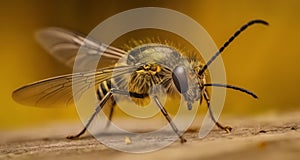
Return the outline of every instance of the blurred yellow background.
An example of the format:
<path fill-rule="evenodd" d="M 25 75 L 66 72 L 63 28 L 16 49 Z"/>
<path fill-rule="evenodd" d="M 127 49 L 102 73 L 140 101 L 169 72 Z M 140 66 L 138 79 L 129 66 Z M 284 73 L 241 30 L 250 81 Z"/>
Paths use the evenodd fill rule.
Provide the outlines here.
<path fill-rule="evenodd" d="M 89 33 L 94 27 L 107 18 L 113 15 L 126 10 L 139 7 L 166 7 L 184 13 L 197 21 L 207 30 L 218 46 L 222 45 L 236 29 L 246 22 L 252 19 L 264 19 L 270 23 L 270 27 L 252 27 L 235 40 L 231 46 L 227 48 L 222 56 L 226 69 L 228 83 L 247 88 L 258 95 L 259 99 L 255 100 L 238 92 L 228 90 L 224 110 L 227 114 L 263 114 L 269 112 L 283 112 L 297 110 L 300 105 L 298 98 L 300 75 L 300 71 L 297 66 L 300 61 L 299 39 L 300 35 L 300 1 L 296 0 L 285 1 L 281 0 L 266 1 L 256 0 L 239 1 L 233 0 L 228 1 L 206 0 L 181 1 L 177 0 L 128 0 L 74 1 L 70 0 L 62 1 L 57 0 L 49 1 L 37 1 L 33 0 L 19 1 L 0 1 L 0 31 L 1 35 L 0 42 L 1 75 L 0 118 L 0 130 L 10 129 L 42 124 L 53 121 L 78 119 L 75 107 L 59 108 L 42 108 L 23 106 L 13 101 L 11 95 L 13 90 L 25 84 L 46 78 L 72 72 L 68 68 L 58 62 L 43 50 L 35 41 L 34 34 L 36 30 L 51 26 L 56 26 L 71 29 L 85 33 Z"/>

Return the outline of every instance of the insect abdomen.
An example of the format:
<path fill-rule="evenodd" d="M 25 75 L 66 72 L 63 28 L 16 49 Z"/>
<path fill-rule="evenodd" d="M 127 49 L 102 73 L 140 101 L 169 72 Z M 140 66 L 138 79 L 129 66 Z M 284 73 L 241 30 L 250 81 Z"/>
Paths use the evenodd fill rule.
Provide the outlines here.
<path fill-rule="evenodd" d="M 111 89 L 111 80 L 109 79 L 100 83 L 98 88 L 97 91 L 98 100 L 101 100 Z"/>

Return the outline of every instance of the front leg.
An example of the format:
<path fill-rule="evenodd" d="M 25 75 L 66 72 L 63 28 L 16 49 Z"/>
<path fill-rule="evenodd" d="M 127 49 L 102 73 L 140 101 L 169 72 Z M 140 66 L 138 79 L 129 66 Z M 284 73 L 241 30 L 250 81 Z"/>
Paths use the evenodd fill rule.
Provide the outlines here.
<path fill-rule="evenodd" d="M 210 99 L 207 91 L 205 88 L 204 93 L 204 97 L 207 103 L 207 105 L 209 112 L 210 116 L 213 121 L 219 128 L 224 130 L 228 133 L 231 132 L 232 128 L 229 126 L 224 126 L 219 123 L 215 118 L 211 109 L 210 103 Z"/>

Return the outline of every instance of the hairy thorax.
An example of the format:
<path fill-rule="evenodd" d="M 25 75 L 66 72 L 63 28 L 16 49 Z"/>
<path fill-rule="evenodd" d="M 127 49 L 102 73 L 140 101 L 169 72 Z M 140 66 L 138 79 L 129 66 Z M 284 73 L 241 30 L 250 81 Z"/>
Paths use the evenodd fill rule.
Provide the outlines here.
<path fill-rule="evenodd" d="M 155 86 L 156 85 L 163 84 L 163 82 L 166 78 L 168 73 L 166 73 L 164 69 L 159 65 L 158 64 L 154 64 L 148 63 L 150 64 L 145 64 L 137 68 L 136 71 L 131 74 L 130 79 L 128 85 L 128 90 L 133 93 L 144 94 L 150 94 L 151 88 Z M 133 98 L 133 102 L 134 101 L 139 105 L 143 106 L 149 103 L 150 99 L 147 97 L 143 99 L 144 100 L 137 98 Z"/>
<path fill-rule="evenodd" d="M 156 84 L 157 84 L 161 83 L 162 79 L 161 73 L 160 75 L 159 72 L 161 72 L 161 68 L 159 65 L 155 64 L 146 64 L 142 66 L 141 66 L 133 73 L 132 73 L 128 87 L 129 91 L 140 94 L 148 93 L 149 89 Z"/>

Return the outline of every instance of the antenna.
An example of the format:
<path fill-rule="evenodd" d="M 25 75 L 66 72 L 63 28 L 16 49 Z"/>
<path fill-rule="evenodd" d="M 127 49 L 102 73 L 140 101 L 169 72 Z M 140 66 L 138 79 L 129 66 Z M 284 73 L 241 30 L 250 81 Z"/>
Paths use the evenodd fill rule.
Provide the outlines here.
<path fill-rule="evenodd" d="M 254 93 L 247 90 L 243 88 L 239 87 L 226 84 L 209 83 L 208 84 L 204 84 L 204 86 L 209 86 L 220 87 L 229 88 L 231 89 L 240 91 L 252 96 L 252 97 L 257 99 L 258 98 L 257 95 L 254 94 Z"/>
<path fill-rule="evenodd" d="M 268 22 L 264 21 L 265 20 L 261 20 L 257 19 L 259 20 L 252 20 L 247 23 L 244 25 L 229 38 L 223 45 L 215 55 L 210 59 L 198 73 L 198 75 L 202 75 L 204 72 L 213 61 L 218 57 L 231 42 L 242 32 L 250 26 L 254 24 L 259 24 L 268 25 Z"/>

